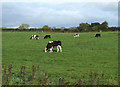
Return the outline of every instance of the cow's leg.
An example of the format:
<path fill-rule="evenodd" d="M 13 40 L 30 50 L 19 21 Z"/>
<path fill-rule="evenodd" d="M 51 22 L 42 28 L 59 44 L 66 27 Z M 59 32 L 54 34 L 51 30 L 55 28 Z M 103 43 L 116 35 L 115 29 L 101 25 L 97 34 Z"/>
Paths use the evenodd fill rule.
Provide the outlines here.
<path fill-rule="evenodd" d="M 36 37 L 36 40 L 38 40 L 38 37 Z"/>
<path fill-rule="evenodd" d="M 62 52 L 62 49 L 60 45 L 59 46 L 60 52 Z"/>
<path fill-rule="evenodd" d="M 57 53 L 59 50 L 59 46 L 57 46 Z"/>
<path fill-rule="evenodd" d="M 45 48 L 45 52 L 47 52 L 47 48 Z"/>
<path fill-rule="evenodd" d="M 52 46 L 50 49 L 50 52 L 54 52 L 52 51 L 53 47 Z"/>
<path fill-rule="evenodd" d="M 30 38 L 33 39 L 33 37 Z"/>

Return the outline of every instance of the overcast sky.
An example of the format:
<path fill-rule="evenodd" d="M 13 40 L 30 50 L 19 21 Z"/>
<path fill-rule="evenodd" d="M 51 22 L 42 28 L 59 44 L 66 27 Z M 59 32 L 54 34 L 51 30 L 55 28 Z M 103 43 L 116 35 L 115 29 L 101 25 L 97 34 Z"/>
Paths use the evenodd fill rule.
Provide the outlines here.
<path fill-rule="evenodd" d="M 29 24 L 31 28 L 32 27 L 41 27 L 45 25 L 47 25 L 51 27 L 75 27 L 79 25 L 79 24 L 83 22 L 84 23 L 99 22 L 101 23 L 105 21 L 105 20 L 108 22 L 109 26 L 118 26 L 118 2 L 77 2 L 75 0 L 71 2 L 68 2 L 64 0 L 61 0 L 64 2 L 56 2 L 55 4 L 54 0 L 53 0 L 53 4 L 52 2 L 33 2 L 35 1 L 29 2 L 2 2 L 2 26 L 5 27 L 16 27 L 21 25 L 22 24 Z"/>

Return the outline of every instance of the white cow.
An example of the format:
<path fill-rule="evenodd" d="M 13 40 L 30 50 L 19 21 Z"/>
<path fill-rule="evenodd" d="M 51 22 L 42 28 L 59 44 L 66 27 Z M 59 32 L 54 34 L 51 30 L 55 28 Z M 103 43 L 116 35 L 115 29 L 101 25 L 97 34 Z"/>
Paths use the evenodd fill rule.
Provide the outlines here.
<path fill-rule="evenodd" d="M 79 34 L 74 34 L 74 37 L 79 37 Z"/>
<path fill-rule="evenodd" d="M 30 39 L 34 39 L 38 40 L 39 38 L 39 36 L 37 35 L 32 35 Z"/>
<path fill-rule="evenodd" d="M 62 52 L 61 43 L 61 41 L 49 41 L 46 47 L 45 46 L 45 51 L 46 53 L 49 49 L 51 53 L 52 51 L 53 53 L 52 49 L 56 47 L 57 48 L 57 52 L 59 52 L 59 49 L 61 53 Z"/>

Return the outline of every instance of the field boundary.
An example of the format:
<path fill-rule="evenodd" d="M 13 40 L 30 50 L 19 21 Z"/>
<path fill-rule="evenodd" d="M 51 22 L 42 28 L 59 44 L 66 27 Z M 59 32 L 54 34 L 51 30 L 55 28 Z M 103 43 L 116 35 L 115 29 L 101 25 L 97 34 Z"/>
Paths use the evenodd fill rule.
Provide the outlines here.
<path fill-rule="evenodd" d="M 77 33 L 86 32 L 91 33 L 98 32 L 100 31 L 71 31 L 68 29 L 64 29 L 66 30 L 62 31 L 60 29 L 56 29 L 52 30 L 54 29 L 50 30 L 38 29 L 25 29 L 21 30 L 17 29 L 1 29 L 0 33 L 1 31 L 4 32 L 54 32 L 67 33 Z M 101 31 L 104 32 L 120 32 L 118 31 Z"/>

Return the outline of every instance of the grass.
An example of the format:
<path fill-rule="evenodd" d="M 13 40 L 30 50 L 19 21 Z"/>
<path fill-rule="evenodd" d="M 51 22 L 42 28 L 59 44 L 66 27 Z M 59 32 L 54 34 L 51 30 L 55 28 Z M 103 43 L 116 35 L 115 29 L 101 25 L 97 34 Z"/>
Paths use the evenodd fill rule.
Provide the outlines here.
<path fill-rule="evenodd" d="M 33 65 L 32 68 L 32 72 L 28 74 L 27 72 L 26 74 L 26 66 L 21 66 L 21 68 L 19 72 L 16 72 L 18 73 L 11 71 L 13 70 L 13 66 L 11 65 L 9 65 L 8 68 L 4 68 L 3 71 L 3 84 L 10 85 L 16 84 L 17 85 L 24 85 L 26 84 L 29 85 L 27 84 L 32 85 L 51 85 L 49 86 L 54 85 L 59 85 L 57 86 L 66 85 L 64 86 L 69 85 L 71 85 L 76 87 L 77 85 L 81 86 L 82 85 L 103 85 L 104 79 L 104 71 L 101 75 L 95 72 L 96 73 L 91 72 L 89 75 L 89 79 L 88 81 L 84 81 L 80 79 L 78 81 L 70 83 L 69 81 L 65 81 L 65 79 L 63 78 L 59 78 L 58 82 L 56 83 L 52 81 L 50 81 L 52 80 L 48 78 L 51 77 L 46 73 L 42 72 L 39 68 L 39 66 L 37 66 Z M 116 84 L 112 84 L 110 85 L 114 85 Z"/>
<path fill-rule="evenodd" d="M 3 68 L 9 66 L 11 63 L 14 67 L 13 72 L 16 72 L 20 70 L 21 65 L 25 65 L 26 67 L 26 72 L 29 73 L 31 72 L 31 66 L 34 65 L 39 65 L 39 67 L 43 72 L 47 72 L 50 76 L 51 80 L 57 83 L 57 80 L 61 77 L 66 79 L 64 80 L 71 82 L 75 82 L 79 80 L 80 79 L 87 81 L 89 80 L 89 73 L 92 72 L 96 72 L 100 75 L 103 71 L 105 75 L 104 78 L 104 84 L 117 84 L 118 80 L 118 33 L 116 32 L 101 32 L 102 36 L 101 38 L 96 38 L 93 36 L 97 33 L 96 32 L 92 33 L 80 33 L 80 37 L 76 38 L 73 37 L 74 33 L 50 33 L 30 32 L 3 32 L 2 35 L 3 35 L 2 48 L 2 62 Z M 58 40 L 62 41 L 62 45 L 63 51 L 62 53 L 52 52 L 54 53 L 45 53 L 43 52 L 46 45 L 47 45 L 48 41 L 52 41 L 50 40 Z M 40 35 L 40 39 L 38 40 L 31 40 L 29 39 L 32 34 Z M 46 34 L 49 34 L 53 37 L 50 39 L 43 39 L 43 38 Z"/>

